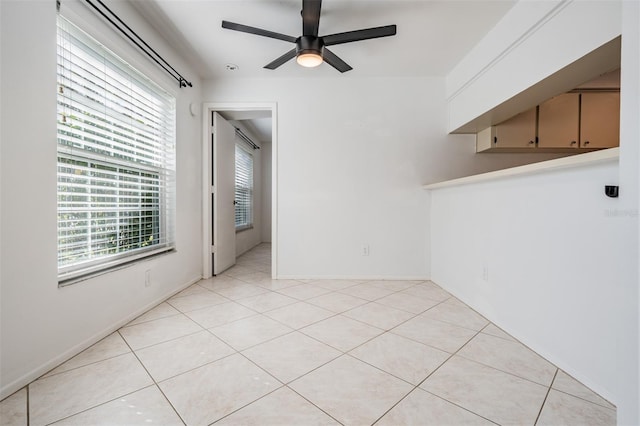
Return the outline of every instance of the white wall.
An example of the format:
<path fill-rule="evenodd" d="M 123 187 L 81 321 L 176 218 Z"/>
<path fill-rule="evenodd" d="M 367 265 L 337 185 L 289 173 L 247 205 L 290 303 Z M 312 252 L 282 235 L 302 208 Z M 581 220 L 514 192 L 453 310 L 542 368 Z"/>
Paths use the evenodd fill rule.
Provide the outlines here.
<path fill-rule="evenodd" d="M 602 0 L 591 1 L 575 0 L 555 0 L 549 1 L 521 0 L 505 16 L 447 76 L 448 118 L 448 131 L 456 129 L 546 78 L 600 46 L 620 35 L 621 25 L 621 2 Z"/>
<path fill-rule="evenodd" d="M 635 424 L 630 416 L 638 394 L 632 378 L 637 370 L 637 285 L 633 271 L 637 266 L 637 217 L 628 216 L 620 207 L 622 200 L 604 196 L 604 184 L 618 184 L 618 164 L 609 164 L 438 190 L 432 191 L 432 279 L 495 323 L 617 405 L 622 424 Z M 484 266 L 488 268 L 488 283 L 482 280 Z"/>
<path fill-rule="evenodd" d="M 519 3 L 448 77 L 449 130 L 454 129 L 541 80 L 622 33 L 621 140 L 619 167 L 614 164 L 439 190 L 432 192 L 431 227 L 432 278 L 528 345 L 616 404 L 619 424 L 640 424 L 639 402 L 639 379 L 638 190 L 640 91 L 638 87 L 640 79 L 640 8 L 637 2 L 573 1 L 535 4 L 530 2 Z M 620 184 L 621 197 L 608 200 L 602 193 L 603 184 Z M 481 280 L 483 265 L 489 267 L 489 283 Z M 532 27 L 520 26 L 528 20 L 535 23 Z M 501 43 L 510 47 L 503 51 Z"/>
<path fill-rule="evenodd" d="M 640 424 L 640 287 L 640 253 L 639 244 L 640 238 L 638 221 L 640 209 L 640 142 L 640 87 L 640 3 L 636 1 L 625 1 L 623 5 L 622 38 L 622 69 L 621 84 L 623 88 L 621 95 L 621 135 L 620 184 L 624 194 L 621 210 L 635 217 L 636 233 L 637 238 L 630 247 L 631 255 L 635 254 L 635 277 L 628 280 L 628 287 L 621 303 L 625 306 L 634 307 L 636 311 L 635 334 L 636 349 L 630 351 L 630 358 L 635 352 L 635 364 L 629 365 L 628 394 L 625 401 L 624 418 L 630 424 Z M 634 326 L 631 318 L 628 331 L 633 334 Z M 632 300 L 635 292 L 636 303 Z M 635 366 L 635 381 L 634 377 L 633 366 Z M 629 232 L 633 232 L 633 228 L 629 227 Z"/>
<path fill-rule="evenodd" d="M 97 340 L 127 320 L 201 276 L 201 252 L 200 155 L 201 151 L 200 118 L 189 115 L 189 103 L 201 101 L 199 79 L 124 2 L 115 2 L 111 7 L 194 84 L 194 89 L 178 89 L 176 83 L 135 51 L 110 29 L 103 27 L 83 5 L 62 1 L 65 14 L 75 7 L 79 15 L 106 45 L 177 93 L 177 252 L 139 263 L 121 270 L 63 288 L 58 288 L 57 277 L 56 180 L 56 10 L 54 1 L 20 1 L 2 0 L 1 5 L 1 134 L 1 293 L 0 398 L 4 397 Z M 144 285 L 144 270 L 151 270 L 152 285 L 146 289 Z"/>
<path fill-rule="evenodd" d="M 475 138 L 471 135 L 446 136 L 445 78 L 352 78 L 345 74 L 334 78 L 280 79 L 256 79 L 232 78 L 206 82 L 203 98 L 207 102 L 225 103 L 242 102 L 278 102 L 277 191 L 279 277 L 426 278 L 430 277 L 428 219 L 423 216 L 429 205 L 428 197 L 420 188 L 421 184 L 552 158 L 548 155 L 475 155 Z M 361 246 L 370 245 L 370 257 L 361 256 Z"/>
<path fill-rule="evenodd" d="M 261 142 L 262 158 L 262 174 L 261 178 L 262 190 L 262 220 L 261 241 L 270 243 L 272 240 L 272 164 L 271 160 L 272 156 L 272 144 L 270 141 L 266 142 Z"/>

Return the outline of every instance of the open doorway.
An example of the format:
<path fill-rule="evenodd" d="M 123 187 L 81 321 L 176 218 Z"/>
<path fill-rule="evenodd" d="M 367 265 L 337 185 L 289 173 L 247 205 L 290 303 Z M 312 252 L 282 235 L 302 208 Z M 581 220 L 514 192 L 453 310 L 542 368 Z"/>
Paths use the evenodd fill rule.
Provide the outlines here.
<path fill-rule="evenodd" d="M 205 103 L 203 110 L 203 277 L 208 278 L 223 272 L 234 264 L 237 257 L 263 243 L 271 243 L 271 278 L 277 277 L 276 205 L 277 137 L 277 112 L 275 103 L 257 103 L 235 104 Z M 253 184 L 249 192 L 241 183 L 244 179 Z M 247 176 L 246 164 L 250 165 L 250 172 Z M 235 175 L 237 163 L 239 174 Z"/>

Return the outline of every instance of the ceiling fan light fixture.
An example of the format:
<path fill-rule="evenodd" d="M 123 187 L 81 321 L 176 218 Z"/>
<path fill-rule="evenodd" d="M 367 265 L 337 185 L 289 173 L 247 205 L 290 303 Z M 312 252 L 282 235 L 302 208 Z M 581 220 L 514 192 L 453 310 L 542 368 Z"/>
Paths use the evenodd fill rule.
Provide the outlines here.
<path fill-rule="evenodd" d="M 280 40 L 291 43 L 295 43 L 295 47 L 264 66 L 265 69 L 274 70 L 294 58 L 299 65 L 306 67 L 316 67 L 325 62 L 330 66 L 343 73 L 354 69 L 329 49 L 325 49 L 325 45 L 330 46 L 396 35 L 396 25 L 391 25 L 368 28 L 320 36 L 318 34 L 321 11 L 322 0 L 302 0 L 302 35 L 297 38 L 284 34 L 223 20 L 222 28 Z"/>
<path fill-rule="evenodd" d="M 323 61 L 321 54 L 317 52 L 305 52 L 298 54 L 296 60 L 298 64 L 304 67 L 310 68 L 319 66 Z"/>
<path fill-rule="evenodd" d="M 323 61 L 323 56 L 324 44 L 321 38 L 314 36 L 300 36 L 296 41 L 296 60 L 299 65 L 310 68 L 319 66 Z"/>

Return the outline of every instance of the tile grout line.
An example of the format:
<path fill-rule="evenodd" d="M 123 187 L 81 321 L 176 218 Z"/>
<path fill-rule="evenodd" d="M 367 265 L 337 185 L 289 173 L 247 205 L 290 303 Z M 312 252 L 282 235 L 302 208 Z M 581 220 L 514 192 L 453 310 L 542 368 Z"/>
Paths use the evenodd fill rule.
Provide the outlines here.
<path fill-rule="evenodd" d="M 49 372 L 42 376 L 41 376 L 30 383 L 30 384 L 40 380 L 51 378 L 69 372 L 82 368 L 97 364 L 104 361 L 110 360 L 126 355 L 131 352 L 124 352 L 119 354 L 111 356 L 95 361 L 85 364 L 70 368 L 66 370 L 51 374 L 50 373 L 53 369 Z M 64 364 L 70 360 L 68 360 L 56 367 L 54 369 L 58 368 Z"/>
<path fill-rule="evenodd" d="M 475 335 L 473 336 L 459 348 L 456 352 L 452 353 L 439 365 L 422 380 L 417 384 L 411 383 L 375 366 L 356 358 L 357 359 L 368 364 L 369 365 L 408 383 L 414 387 L 407 393 L 407 394 L 394 404 L 377 419 L 376 419 L 372 425 L 378 422 L 407 397 L 412 393 L 418 389 L 429 393 L 445 401 L 461 408 L 477 416 L 484 418 L 486 418 L 466 408 L 452 402 L 440 396 L 423 389 L 419 387 L 422 384 L 445 364 L 463 347 L 479 334 L 481 331 L 477 331 Z M 496 423 L 488 419 L 491 423 Z M 448 353 L 446 350 L 442 352 Z"/>
<path fill-rule="evenodd" d="M 176 337 L 162 341 L 149 345 L 144 346 L 137 348 L 134 350 L 132 348 L 132 351 L 139 350 L 145 349 L 160 345 L 160 344 L 167 343 L 173 341 L 199 333 L 203 331 L 206 331 L 207 329 L 203 327 L 198 323 L 194 321 L 187 317 L 190 320 L 194 322 L 197 326 L 201 328 L 201 330 L 199 330 L 192 332 Z M 125 342 L 130 348 L 129 344 L 124 337 L 122 337 Z M 120 329 L 116 331 L 120 333 Z"/>
<path fill-rule="evenodd" d="M 474 333 L 475 334 L 466 341 L 442 363 L 430 374 L 417 385 L 418 388 L 421 385 L 445 364 L 451 360 L 454 356 L 458 354 L 459 351 L 463 348 L 479 334 L 482 332 L 479 330 Z"/>
<path fill-rule="evenodd" d="M 319 410 L 324 413 L 339 424 L 344 426 L 344 423 L 343 423 L 330 414 L 320 407 L 308 399 L 303 395 L 298 392 L 287 384 L 285 387 L 293 392 L 308 402 Z"/>
<path fill-rule="evenodd" d="M 573 394 L 567 391 L 565 391 L 555 388 L 553 388 L 554 391 L 579 399 L 583 401 L 612 411 L 616 411 L 618 409 L 614 406 L 607 406 L 600 403 L 597 403 L 579 396 Z M 560 369 L 558 368 L 558 370 L 562 370 Z"/>
<path fill-rule="evenodd" d="M 228 414 L 208 424 L 212 425 L 229 416 L 235 413 L 256 402 L 282 388 L 287 387 L 287 383 L 285 383 L 281 380 L 262 367 L 242 353 L 238 351 L 237 354 L 241 356 L 271 377 L 282 385 L 275 389 L 240 407 Z M 299 379 L 297 377 L 291 381 Z"/>
<path fill-rule="evenodd" d="M 419 383 L 415 387 L 426 391 L 448 402 L 466 410 L 467 411 L 483 418 L 485 417 L 477 413 L 455 403 L 445 398 L 420 387 L 423 384 L 440 369 L 456 355 L 463 348 L 479 334 L 482 332 L 479 330 L 471 337 L 454 352 L 442 363 L 433 371 Z M 486 419 L 494 423 L 496 423 L 489 419 Z M 483 330 L 486 326 L 482 328 Z"/>
<path fill-rule="evenodd" d="M 139 389 L 134 390 L 125 394 L 121 395 L 93 406 L 88 407 L 82 410 L 77 412 L 55 420 L 52 422 L 46 424 L 48 425 L 54 425 L 59 422 L 100 407 L 124 397 L 131 395 L 142 390 L 150 388 L 156 386 L 153 384 L 149 385 Z"/>
<path fill-rule="evenodd" d="M 406 382 L 413 386 L 413 389 L 397 402 L 394 404 L 373 423 L 374 424 L 378 422 L 412 393 L 418 389 L 431 394 L 466 411 L 494 423 L 496 423 L 466 408 L 444 398 L 438 395 L 432 393 L 419 387 L 422 384 L 445 364 L 465 346 L 479 334 L 480 332 L 489 325 L 487 324 L 482 329 L 477 331 L 472 337 L 453 353 L 450 353 L 434 347 L 432 348 L 451 354 L 447 358 L 422 380 L 417 384 Z M 359 360 L 376 368 L 401 380 L 404 380 L 388 372 L 370 364 L 365 361 Z M 407 338 L 407 339 L 424 345 L 431 348 L 432 346 Z M 405 336 L 397 335 L 401 338 Z M 387 331 L 388 334 L 391 331 Z M 395 335 L 395 333 L 390 333 Z"/>
<path fill-rule="evenodd" d="M 551 386 L 556 376 L 558 368 L 557 366 L 539 355 L 536 352 L 524 345 L 519 342 L 506 339 L 501 339 L 514 344 L 519 344 L 552 366 L 556 370 L 549 385 L 535 381 L 517 374 L 502 369 L 471 358 L 467 357 L 463 355 L 457 355 L 466 360 L 471 361 L 476 363 L 510 375 L 515 377 L 544 387 Z M 500 337 L 496 336 L 489 335 L 481 332 L 493 323 L 490 322 L 482 328 L 478 333 L 487 336 L 500 339 Z M 473 337 L 473 338 L 477 337 L 477 334 Z M 466 342 L 464 346 L 470 342 Z"/>
<path fill-rule="evenodd" d="M 300 327 L 294 328 L 290 325 L 282 321 L 265 314 L 264 315 L 269 318 L 281 324 L 293 329 L 293 331 L 298 331 L 309 326 L 313 325 L 336 316 L 340 315 L 333 312 L 323 308 L 319 307 L 317 307 L 333 314 L 329 316 L 318 320 L 308 324 L 306 324 Z M 296 303 L 309 303 L 302 301 L 300 301 Z M 293 304 L 292 305 L 288 305 L 283 307 L 282 308 L 284 308 L 288 306 L 292 306 Z M 309 306 L 316 307 L 315 305 L 308 304 L 311 305 Z M 280 308 L 276 308 L 276 309 L 280 309 Z"/>
<path fill-rule="evenodd" d="M 470 359 L 457 353 L 461 350 L 472 340 L 479 334 L 481 334 L 484 329 L 492 323 L 490 322 L 479 331 L 456 351 L 455 353 L 438 367 L 438 370 L 455 355 L 457 355 L 462 358 L 466 360 L 503 373 L 517 378 L 543 387 L 547 386 L 533 381 L 529 379 L 522 377 L 510 372 L 505 371 L 490 365 L 485 364 L 476 360 Z M 448 402 L 461 407 L 470 412 L 484 418 L 485 417 L 457 404 L 437 394 L 432 394 Z M 553 378 L 551 382 L 548 386 L 547 396 L 550 391 L 553 383 L 557 374 L 558 368 L 552 364 L 556 370 Z M 429 378 L 437 369 L 426 378 L 425 378 L 421 384 Z M 541 408 L 538 417 L 541 413 L 542 407 Z M 426 392 L 433 393 L 428 391 Z M 545 400 L 546 402 L 546 395 Z M 544 400 L 543 405 L 544 407 Z M 488 420 L 493 421 L 489 419 Z"/>
<path fill-rule="evenodd" d="M 265 314 L 274 310 L 286 307 L 300 302 L 300 300 L 293 298 L 291 299 L 295 300 L 291 302 L 274 308 L 271 308 L 261 312 L 256 310 L 256 309 L 241 303 L 240 300 L 257 297 L 268 295 L 270 295 L 271 294 L 264 293 L 263 294 L 259 294 L 254 296 L 250 296 L 245 298 L 238 299 L 238 300 L 234 302 L 237 303 L 260 314 Z M 273 294 L 274 293 L 283 296 L 285 296 L 275 291 L 269 290 L 268 291 Z M 288 297 L 292 298 L 290 296 L 286 296 L 284 297 Z"/>
<path fill-rule="evenodd" d="M 230 348 L 234 350 L 234 353 L 229 354 L 216 359 L 205 363 L 196 367 L 190 368 L 189 369 L 163 379 L 158 382 L 153 377 L 149 372 L 149 374 L 156 383 L 161 383 L 175 378 L 181 375 L 185 374 L 214 363 L 230 357 L 239 353 L 234 348 Z M 146 366 L 145 369 L 146 371 Z"/>
<path fill-rule="evenodd" d="M 523 377 L 521 377 L 513 373 L 502 370 L 494 366 L 488 365 L 476 360 L 470 359 L 458 353 L 461 350 L 469 343 L 479 335 L 489 324 L 488 324 L 480 330 L 459 348 L 433 372 L 429 376 L 423 380 L 420 384 L 424 383 L 433 373 L 439 369 L 446 363 L 455 355 L 456 355 L 463 359 L 473 363 L 478 364 L 491 369 L 517 378 L 539 386 L 545 387 L 548 385 L 544 385 Z M 552 364 L 556 369 L 556 373 L 553 378 L 549 387 L 550 388 L 557 373 L 558 368 Z M 453 402 L 441 397 L 447 401 L 453 403 Z"/>
<path fill-rule="evenodd" d="M 554 382 L 557 376 L 559 370 L 556 366 L 556 372 L 555 370 L 554 376 L 548 388 L 537 415 L 535 420 L 534 422 L 534 426 L 536 426 L 539 420 L 551 390 Z"/>
<path fill-rule="evenodd" d="M 116 331 L 118 331 L 123 328 L 131 327 L 143 324 L 157 320 L 179 315 L 181 314 L 186 316 L 185 312 L 172 305 L 169 300 L 177 296 L 175 294 L 169 297 L 168 297 L 129 322 Z M 158 307 L 161 303 L 166 303 L 170 306 L 177 311 L 177 313 L 163 317 L 158 318 L 134 324 L 128 325 L 132 322 L 144 315 L 148 312 Z M 202 287 L 204 289 L 226 299 L 231 300 L 224 296 L 206 288 Z M 202 281 L 202 279 L 188 287 L 184 291 L 191 287 L 195 285 L 199 286 L 198 282 Z M 196 309 L 188 312 L 192 312 L 200 309 L 204 309 L 216 305 L 211 305 L 206 307 Z M 191 296 L 193 295 L 179 296 L 178 298 Z M 222 302 L 218 304 L 227 303 L 228 302 Z"/>
<path fill-rule="evenodd" d="M 282 389 L 287 386 L 283 384 L 275 389 L 244 405 L 221 417 L 208 424 L 208 426 L 211 426 L 238 412 L 251 405 L 268 396 L 281 389 Z"/>
<path fill-rule="evenodd" d="M 213 336 L 219 339 L 229 346 L 237 352 L 240 353 L 247 350 L 254 348 L 264 343 L 272 342 L 272 341 L 277 339 L 291 334 L 297 331 L 298 330 L 291 330 L 283 334 L 258 343 L 254 344 L 243 349 L 237 349 L 231 344 L 221 337 L 215 334 L 211 329 L 207 329 Z M 247 317 L 250 318 L 252 317 Z"/>
<path fill-rule="evenodd" d="M 384 329 L 359 319 L 350 317 L 344 314 L 350 311 L 366 306 L 376 302 L 374 301 L 368 301 L 368 302 L 353 308 L 349 309 L 326 318 L 294 330 L 299 331 L 304 334 L 308 335 L 301 330 L 326 320 L 339 316 L 343 316 L 347 318 L 377 329 L 382 331 L 382 333 L 369 339 L 368 340 L 345 352 L 326 343 L 314 338 L 313 336 L 307 336 L 322 343 L 345 353 L 349 352 L 378 337 L 387 333 L 391 333 L 392 330 L 426 312 L 434 307 L 446 302 L 449 298 L 444 300 L 429 308 L 421 313 L 417 314 L 399 309 L 398 310 L 411 314 L 413 316 L 401 322 L 394 326 L 389 329 Z M 412 341 L 444 352 L 448 352 L 441 349 L 395 333 L 391 334 L 406 338 Z M 398 309 L 388 306 L 376 303 L 378 305 L 384 307 Z M 339 293 L 339 291 L 335 291 L 332 293 Z M 469 330 L 472 331 L 477 331 L 475 330 Z M 476 336 L 474 335 L 472 338 Z"/>
<path fill-rule="evenodd" d="M 53 371 L 75 358 L 89 349 L 102 342 L 115 333 L 116 333 L 121 329 L 118 329 L 96 342 L 77 354 L 70 358 L 62 362 L 48 371 L 29 383 L 30 384 L 38 380 L 49 378 L 49 377 L 53 377 L 66 372 L 75 370 L 86 366 L 95 364 L 102 361 L 115 358 L 122 355 L 126 354 L 126 352 L 112 356 L 96 361 L 85 364 L 75 367 L 71 368 L 67 370 L 56 373 L 50 374 Z M 124 337 L 123 339 L 121 335 L 121 337 L 124 342 Z"/>
<path fill-rule="evenodd" d="M 262 370 L 266 372 L 269 376 L 273 377 L 285 386 L 287 386 L 291 383 L 302 378 L 303 377 L 320 368 L 341 357 L 346 354 L 342 353 L 334 358 L 331 359 L 298 376 L 286 382 L 281 380 L 261 366 L 244 354 L 240 352 L 237 352 L 241 355 Z"/>
<path fill-rule="evenodd" d="M 427 390 L 420 388 L 422 390 L 434 396 L 444 401 L 468 412 L 483 419 L 487 420 L 487 421 L 496 425 L 501 426 L 499 423 L 475 412 L 457 403 L 450 401 L 443 397 Z"/>
<path fill-rule="evenodd" d="M 130 349 L 142 368 L 143 368 L 150 378 L 155 386 L 163 396 L 167 402 L 171 407 L 181 421 L 184 425 L 188 424 L 186 422 L 174 406 L 165 393 L 161 388 L 158 383 L 155 379 L 150 373 L 144 364 L 126 340 L 121 336 Z"/>
<path fill-rule="evenodd" d="M 392 410 L 410 395 L 415 391 L 417 387 L 414 386 L 412 389 L 410 389 L 408 393 L 401 398 L 394 404 L 390 407 L 381 415 L 371 423 L 371 426 L 375 425 L 377 423 L 383 418 Z"/>
<path fill-rule="evenodd" d="M 410 393 L 415 389 L 417 385 L 408 381 L 407 380 L 400 377 L 395 374 L 385 370 L 382 368 L 372 364 L 367 361 L 361 359 L 350 353 L 346 353 L 343 355 L 346 355 L 352 358 L 357 361 L 361 362 L 381 372 L 391 376 L 399 380 L 404 382 L 413 387 L 413 389 L 408 393 Z M 395 406 L 397 403 L 393 405 Z"/>
<path fill-rule="evenodd" d="M 478 364 L 509 375 L 528 382 L 544 387 L 548 387 L 549 385 L 537 382 L 527 378 L 521 376 L 512 372 L 506 371 L 494 366 L 486 364 L 483 362 L 469 358 L 463 355 L 458 355 L 459 357 L 471 362 Z M 552 366 L 556 369 L 558 368 L 555 365 Z M 555 378 L 555 373 L 554 376 Z"/>
<path fill-rule="evenodd" d="M 144 324 L 158 320 L 163 319 L 164 319 L 183 314 L 184 316 L 184 313 L 178 310 L 177 311 L 177 312 L 169 315 L 156 318 L 139 322 L 140 323 L 133 324 L 129 323 L 121 327 L 120 328 L 120 329 L 132 327 L 138 325 Z M 160 305 L 156 305 L 155 307 L 146 312 L 148 312 L 153 309 Z M 165 301 L 166 302 L 162 302 L 159 304 L 165 303 L 169 304 Z M 136 320 L 137 318 L 133 320 L 132 321 L 132 322 Z M 173 305 L 168 305 L 172 306 L 173 309 Z"/>
<path fill-rule="evenodd" d="M 303 329 L 311 326 L 312 325 L 305 327 L 295 331 L 298 331 L 304 335 L 316 341 L 341 352 L 344 354 L 349 354 L 347 353 L 351 351 L 383 335 L 389 331 L 387 331 L 379 328 L 365 323 L 360 322 L 363 324 L 381 331 L 381 333 L 376 335 L 357 345 L 352 348 L 345 351 L 319 339 L 313 336 L 309 335 L 302 331 Z M 338 314 L 333 317 L 327 318 L 327 320 L 336 317 L 342 314 Z M 357 321 L 348 317 L 343 317 L 355 321 Z"/>

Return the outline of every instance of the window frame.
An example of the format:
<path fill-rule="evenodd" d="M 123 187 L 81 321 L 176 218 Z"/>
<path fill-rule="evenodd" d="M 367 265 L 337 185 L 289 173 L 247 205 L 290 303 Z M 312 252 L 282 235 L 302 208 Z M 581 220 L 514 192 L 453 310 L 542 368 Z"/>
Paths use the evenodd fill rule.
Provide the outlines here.
<path fill-rule="evenodd" d="M 255 202 L 254 197 L 255 193 L 254 189 L 255 185 L 255 158 L 252 151 L 252 148 L 248 147 L 247 144 L 236 136 L 235 153 L 235 169 L 234 192 L 235 205 L 234 214 L 234 221 L 236 234 L 237 233 L 254 228 L 254 206 Z M 238 216 L 238 210 L 242 203 L 238 198 L 238 149 L 249 157 L 251 160 L 251 168 L 250 185 L 248 189 L 248 194 L 247 198 L 249 199 L 248 213 L 249 217 L 248 220 L 238 224 L 237 220 Z"/>
<path fill-rule="evenodd" d="M 118 134 L 114 123 L 109 123 L 114 128 L 104 133 L 111 136 L 111 150 L 108 154 L 97 152 L 85 149 L 61 143 L 61 128 L 64 129 L 60 112 L 57 113 L 57 151 L 56 160 L 58 167 L 57 177 L 58 185 L 58 282 L 61 287 L 115 270 L 140 260 L 176 250 L 175 226 L 176 210 L 176 96 L 146 72 L 141 72 L 86 31 L 74 20 L 58 14 L 57 19 L 58 92 L 57 96 L 58 111 L 61 108 L 61 73 L 73 71 L 64 68 L 61 43 L 73 43 L 69 40 L 79 35 L 78 41 L 84 44 L 76 49 L 86 49 L 88 55 L 95 55 L 105 61 L 105 74 L 114 70 L 124 75 L 123 80 L 132 85 L 129 99 L 137 103 L 142 97 L 133 89 L 143 88 L 164 101 L 160 114 L 171 121 L 162 125 L 162 136 L 157 136 L 152 145 L 161 155 L 160 165 L 156 164 L 156 160 L 144 160 L 139 157 L 140 148 L 133 148 L 129 157 L 116 149 Z M 115 220 L 117 232 L 115 253 L 64 264 L 60 264 L 61 236 L 61 195 L 61 159 L 87 163 L 85 181 L 95 180 L 100 168 L 112 168 L 113 177 L 108 181 L 115 184 L 115 206 L 96 213 L 111 213 L 114 207 L 118 212 Z M 90 191 L 82 194 L 91 201 L 84 202 L 89 205 L 102 194 L 94 193 L 92 184 L 85 184 Z M 148 245 L 140 238 L 150 222 L 152 228 Z M 85 253 L 90 256 L 97 252 L 90 243 L 85 243 L 87 249 Z M 86 228 L 96 227 L 88 215 Z M 123 225 L 121 221 L 129 213 L 131 220 Z M 124 226 L 131 226 L 128 233 L 120 234 Z M 138 241 L 131 243 L 131 235 L 137 234 Z M 115 84 L 122 84 L 122 80 L 115 78 Z M 105 112 L 104 120 L 113 118 Z M 121 245 L 130 245 L 134 247 L 121 249 Z M 132 200 L 139 200 L 137 208 Z M 91 123 L 82 126 L 91 129 Z M 108 94 L 105 88 L 105 99 L 106 103 Z M 92 166 L 96 170 L 91 173 Z"/>

